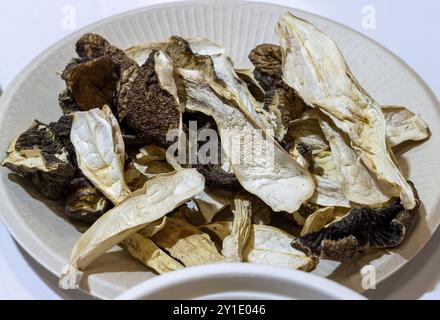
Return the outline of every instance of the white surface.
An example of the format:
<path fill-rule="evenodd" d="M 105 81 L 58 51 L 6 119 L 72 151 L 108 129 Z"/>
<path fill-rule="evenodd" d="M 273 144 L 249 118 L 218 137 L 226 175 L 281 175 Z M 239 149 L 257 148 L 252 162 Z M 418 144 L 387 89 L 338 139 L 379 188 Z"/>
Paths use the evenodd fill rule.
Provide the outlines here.
<path fill-rule="evenodd" d="M 366 299 L 356 292 L 327 279 L 300 271 L 264 265 L 253 265 L 251 270 L 247 264 L 225 263 L 221 264 L 206 265 L 184 269 L 169 273 L 138 285 L 122 294 L 116 299 L 125 300 L 145 300 L 178 299 L 232 300 L 237 299 L 243 300 L 262 299 L 310 299 L 359 300 Z"/>
<path fill-rule="evenodd" d="M 438 30 L 440 23 L 435 15 L 440 7 L 439 1 L 418 1 L 417 6 L 409 1 L 390 0 L 386 1 L 331 1 L 296 1 L 271 1 L 275 3 L 292 6 L 328 17 L 354 28 L 377 40 L 409 63 L 427 82 L 439 97 L 440 82 L 436 73 L 439 69 L 439 44 L 429 39 L 434 37 L 434 30 Z M 38 53 L 73 30 L 63 29 L 63 18 L 72 7 L 65 7 L 66 4 L 73 5 L 76 11 L 76 28 L 81 27 L 101 18 L 136 7 L 165 1 L 68 1 L 40 0 L 38 10 L 29 9 L 34 1 L 0 1 L 0 59 L 2 66 L 0 73 L 0 84 L 4 87 L 10 82 L 16 73 Z M 0 241 L 2 249 L 0 253 L 0 298 L 29 298 L 42 299 L 87 297 L 79 293 L 61 292 L 56 289 L 56 279 L 21 251 L 17 247 L 2 225 L 0 231 Z M 440 261 L 440 252 L 437 248 L 440 243 L 440 236 L 438 231 L 431 241 L 413 261 L 369 294 L 372 298 L 416 298 L 423 297 L 440 299 L 440 289 L 438 284 L 436 292 L 430 292 L 440 280 L 440 272 L 438 268 Z M 362 17 L 361 11 L 364 4 L 374 4 L 377 15 L 377 28 L 373 30 L 363 30 L 361 25 Z"/>

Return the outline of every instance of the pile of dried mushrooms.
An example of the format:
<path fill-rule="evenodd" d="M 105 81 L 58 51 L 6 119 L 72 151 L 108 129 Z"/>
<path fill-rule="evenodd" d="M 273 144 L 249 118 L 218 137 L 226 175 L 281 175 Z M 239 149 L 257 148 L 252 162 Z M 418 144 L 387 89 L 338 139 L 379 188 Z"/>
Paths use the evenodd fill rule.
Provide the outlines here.
<path fill-rule="evenodd" d="M 204 38 L 182 38 L 174 35 L 167 42 L 146 44 L 121 50 L 97 34 L 84 34 L 75 46 L 78 57 L 69 62 L 61 77 L 67 87 L 58 97 L 63 114 L 57 122 L 46 124 L 37 121 L 10 144 L 3 165 L 16 173 L 30 178 L 35 187 L 48 199 L 64 201 L 66 217 L 91 225 L 79 238 L 72 251 L 70 264 L 63 269 L 60 284 L 62 288 L 77 288 L 85 267 L 114 245 L 121 245 L 135 258 L 159 274 L 190 266 L 216 262 L 247 262 L 269 264 L 310 271 L 314 269 L 321 259 L 348 260 L 371 249 L 395 247 L 401 243 L 417 215 L 419 200 L 414 185 L 403 176 L 392 149 L 405 141 L 429 138 L 429 128 L 419 116 L 401 106 L 380 106 L 356 81 L 334 41 L 308 22 L 286 12 L 275 25 L 280 44 L 260 44 L 248 54 L 254 70 L 235 69 L 224 48 Z M 219 134 L 213 149 L 224 157 L 222 163 L 179 162 L 168 149 L 175 141 L 169 138 L 171 131 L 178 140 L 191 134 L 191 121 L 196 122 L 200 136 L 206 128 Z M 255 145 L 251 148 L 246 142 L 250 137 Z M 243 148 L 234 150 L 234 142 Z M 202 151 L 203 143 L 196 145 Z"/>

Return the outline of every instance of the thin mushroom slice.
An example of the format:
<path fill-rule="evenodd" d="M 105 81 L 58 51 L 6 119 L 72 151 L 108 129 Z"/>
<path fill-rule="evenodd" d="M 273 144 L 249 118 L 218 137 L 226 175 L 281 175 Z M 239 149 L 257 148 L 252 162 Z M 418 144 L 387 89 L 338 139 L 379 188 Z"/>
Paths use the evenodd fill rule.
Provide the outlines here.
<path fill-rule="evenodd" d="M 154 242 L 169 252 L 171 256 L 181 261 L 186 267 L 211 263 L 225 261 L 224 257 L 218 252 L 214 243 L 210 240 L 209 236 L 187 222 L 183 219 L 168 217 L 164 228 L 151 237 Z"/>
<path fill-rule="evenodd" d="M 274 265 L 306 271 L 310 271 L 315 268 L 319 260 L 314 257 L 308 257 L 302 252 L 292 248 L 289 244 L 295 237 L 277 228 L 264 225 L 257 225 L 253 224 L 249 239 L 244 247 L 243 254 L 244 261 L 252 263 Z M 201 227 L 202 230 L 206 230 L 216 235 L 220 240 L 224 240 L 232 231 L 232 222 L 226 221 L 220 221 Z"/>
<path fill-rule="evenodd" d="M 84 112 L 76 112 L 73 117 L 73 121 L 70 136 L 76 154 L 78 166 L 86 177 L 111 201 L 116 205 L 131 193 L 124 179 L 124 174 L 125 150 L 120 129 L 117 121 L 108 107 L 104 106 L 102 110 L 98 109 L 94 109 Z"/>
<path fill-rule="evenodd" d="M 383 190 L 383 185 L 381 186 L 374 175 L 367 170 L 355 151 L 351 148 L 343 135 L 334 127 L 329 119 L 323 116 L 318 116 L 319 124 L 326 137 L 329 142 L 333 158 L 341 180 L 342 187 L 341 191 L 346 198 L 355 203 L 371 206 L 378 206 L 386 202 L 391 198 Z"/>
<path fill-rule="evenodd" d="M 305 234 L 323 229 L 324 227 L 335 219 L 335 212 L 334 207 L 327 207 L 319 209 L 307 217 L 307 218 L 301 231 L 301 236 L 304 236 Z"/>
<path fill-rule="evenodd" d="M 159 247 L 149 238 L 145 237 L 138 233 L 136 233 L 131 236 L 122 242 L 123 246 L 131 255 L 142 263 L 154 270 L 160 274 L 164 273 L 178 270 L 184 268 L 183 265 L 176 260 L 171 257 Z"/>
<path fill-rule="evenodd" d="M 386 141 L 386 123 L 380 106 L 359 84 L 351 73 L 339 49 L 333 40 L 308 22 L 296 17 L 290 13 L 286 13 L 277 23 L 276 30 L 281 43 L 283 58 L 282 64 L 284 81 L 297 92 L 308 105 L 319 109 L 331 118 L 334 124 L 349 136 L 352 146 L 359 154 L 366 166 L 382 180 L 390 184 L 395 190 L 392 194 L 400 197 L 405 208 L 410 209 L 416 207 L 416 201 L 413 191 L 396 164 L 391 150 Z"/>
<path fill-rule="evenodd" d="M 284 150 L 278 145 L 272 136 L 264 135 L 264 130 L 257 130 L 245 117 L 240 111 L 226 104 L 217 97 L 206 82 L 203 74 L 196 70 L 178 69 L 184 82 L 187 94 L 186 109 L 194 111 L 198 111 L 213 117 L 216 122 L 225 153 L 229 160 L 232 168 L 242 186 L 249 192 L 258 196 L 275 211 L 282 211 L 293 212 L 298 209 L 300 205 L 313 195 L 314 183 L 307 170 L 303 168 Z"/>
<path fill-rule="evenodd" d="M 232 209 L 234 216 L 231 234 L 230 234 L 223 240 L 222 253 L 228 262 L 239 262 L 243 261 L 243 254 L 242 252 L 250 235 L 252 227 L 252 211 L 251 198 L 238 194 L 234 200 L 234 205 Z"/>
<path fill-rule="evenodd" d="M 194 169 L 184 169 L 171 173 L 155 177 L 147 181 L 143 188 L 134 192 L 118 205 L 104 214 L 78 239 L 72 251 L 70 264 L 63 268 L 59 286 L 65 289 L 77 288 L 82 277 L 82 270 L 102 254 L 112 247 L 153 222 L 161 218 L 200 192 L 204 190 L 204 178 Z"/>
<path fill-rule="evenodd" d="M 406 108 L 398 106 L 383 106 L 382 110 L 384 114 L 387 126 L 386 131 L 387 137 L 391 147 L 394 147 L 406 141 L 417 141 L 425 139 L 429 137 L 430 133 L 429 127 L 423 119 Z"/>

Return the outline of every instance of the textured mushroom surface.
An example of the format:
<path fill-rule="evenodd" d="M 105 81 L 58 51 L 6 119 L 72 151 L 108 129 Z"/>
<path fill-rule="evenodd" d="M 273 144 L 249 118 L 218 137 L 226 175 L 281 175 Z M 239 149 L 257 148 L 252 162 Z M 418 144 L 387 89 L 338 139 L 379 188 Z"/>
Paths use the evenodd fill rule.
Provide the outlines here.
<path fill-rule="evenodd" d="M 135 131 L 137 136 L 147 139 L 162 146 L 166 146 L 170 143 L 167 140 L 167 133 L 173 129 L 179 129 L 181 126 L 181 111 L 179 102 L 173 94 L 177 89 L 175 86 L 171 89 L 163 79 L 165 78 L 172 82 L 173 74 L 172 62 L 165 57 L 162 52 L 156 51 L 151 53 L 149 58 L 141 68 L 139 74 L 132 84 L 127 96 L 128 101 L 126 119 L 128 125 Z M 161 69 L 163 73 L 159 73 L 158 65 L 171 67 L 167 70 Z"/>
<path fill-rule="evenodd" d="M 66 83 L 68 89 L 72 94 L 77 104 L 78 108 L 82 111 L 86 111 L 95 108 L 100 108 L 105 104 L 112 106 L 113 102 L 116 85 L 116 81 L 115 66 L 113 62 L 110 58 L 104 56 L 91 60 L 87 60 L 67 67 L 63 73 L 62 78 Z"/>
<path fill-rule="evenodd" d="M 64 194 L 65 188 L 72 178 L 75 172 L 75 166 L 71 163 L 69 152 L 54 130 L 39 121 L 35 121 L 31 127 L 17 138 L 12 141 L 8 148 L 6 159 L 1 163 L 12 171 L 26 177 L 29 177 L 38 190 L 45 196 L 50 199 L 58 199 Z"/>
<path fill-rule="evenodd" d="M 417 206 L 410 210 L 405 210 L 399 200 L 386 208 L 375 209 L 367 208 L 352 208 L 349 213 L 341 219 L 329 224 L 328 226 L 318 231 L 308 233 L 292 241 L 292 246 L 297 249 L 302 251 L 309 255 L 312 255 L 327 259 L 342 261 L 351 259 L 368 248 L 390 248 L 398 246 L 404 239 L 407 232 L 411 225 L 418 215 L 419 200 L 417 198 Z"/>
<path fill-rule="evenodd" d="M 74 179 L 69 183 L 67 196 L 65 206 L 65 215 L 75 220 L 82 221 L 90 224 L 96 221 L 99 217 L 103 215 L 111 205 L 107 198 L 92 184 L 83 176 Z"/>

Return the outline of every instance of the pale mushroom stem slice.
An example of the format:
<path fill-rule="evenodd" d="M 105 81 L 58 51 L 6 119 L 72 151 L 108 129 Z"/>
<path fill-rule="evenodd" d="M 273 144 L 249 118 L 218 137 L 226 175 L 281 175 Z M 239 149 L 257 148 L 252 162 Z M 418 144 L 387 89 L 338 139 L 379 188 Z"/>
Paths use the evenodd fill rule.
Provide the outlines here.
<path fill-rule="evenodd" d="M 215 245 L 207 234 L 202 232 L 197 228 L 192 225 L 185 220 L 180 218 L 167 217 L 165 227 L 155 234 L 151 238 L 156 244 L 168 251 L 171 256 L 179 260 L 187 267 L 225 261 L 224 257 L 219 253 Z"/>
<path fill-rule="evenodd" d="M 243 261 L 243 256 L 242 252 L 250 235 L 252 226 L 252 212 L 251 199 L 239 193 L 234 200 L 234 205 L 232 211 L 234 215 L 232 230 L 231 234 L 229 235 L 223 240 L 222 253 L 228 262 L 239 262 Z"/>
<path fill-rule="evenodd" d="M 138 233 L 136 233 L 122 241 L 122 245 L 131 255 L 142 263 L 154 270 L 160 274 L 164 273 L 178 270 L 184 268 L 183 265 L 171 257 L 167 254 L 160 248 L 149 238 L 145 237 Z"/>
<path fill-rule="evenodd" d="M 349 145 L 346 141 L 344 136 L 332 125 L 331 120 L 324 116 L 317 114 L 317 118 L 321 128 L 329 142 L 333 158 L 341 180 L 342 186 L 342 192 L 347 199 L 356 203 L 371 206 L 379 206 L 389 200 L 390 196 L 385 194 L 375 176 L 370 173 L 359 158 L 357 154 Z"/>
<path fill-rule="evenodd" d="M 253 224 L 249 238 L 243 250 L 243 257 L 245 262 L 260 264 L 265 264 L 297 269 L 305 271 L 310 271 L 314 269 L 319 261 L 314 257 L 308 257 L 302 252 L 291 247 L 290 242 L 296 238 L 279 229 L 270 226 Z M 208 225 L 202 226 L 202 230 L 207 230 L 215 234 L 222 242 L 227 236 L 231 234 L 233 227 L 233 223 L 228 221 L 219 221 Z"/>
<path fill-rule="evenodd" d="M 334 207 L 326 207 L 317 210 L 309 216 L 307 218 L 301 231 L 301 237 L 311 232 L 318 231 L 324 228 L 324 227 L 335 219 L 335 212 Z"/>
<path fill-rule="evenodd" d="M 217 125 L 222 145 L 240 184 L 249 192 L 256 195 L 275 211 L 295 212 L 302 203 L 312 196 L 314 189 L 314 183 L 307 170 L 301 167 L 286 151 L 279 147 L 272 136 L 265 135 L 263 130 L 255 128 L 240 111 L 219 99 L 206 82 L 203 74 L 196 70 L 178 69 L 186 88 L 187 96 L 186 109 L 194 111 L 198 111 L 213 117 Z"/>
<path fill-rule="evenodd" d="M 77 288 L 82 276 L 82 270 L 106 251 L 126 238 L 166 215 L 180 205 L 184 203 L 204 189 L 204 178 L 194 169 L 184 169 L 168 174 L 155 177 L 147 181 L 143 188 L 134 192 L 121 203 L 107 212 L 90 227 L 77 241 L 72 251 L 70 264 L 63 269 L 59 284 L 62 289 Z"/>
<path fill-rule="evenodd" d="M 125 150 L 121 132 L 117 121 L 108 106 L 104 106 L 101 110 L 97 108 L 87 111 L 74 113 L 70 137 L 75 150 L 78 166 L 86 177 L 111 201 L 115 204 L 119 203 L 130 194 L 130 190 L 124 179 L 124 172 Z"/>
<path fill-rule="evenodd" d="M 333 40 L 311 24 L 306 21 L 296 17 L 290 13 L 285 13 L 276 25 L 276 31 L 280 40 L 283 54 L 283 77 L 285 82 L 296 91 L 307 104 L 319 109 L 330 117 L 336 126 L 348 135 L 354 149 L 360 153 L 360 157 L 370 170 L 376 173 L 379 178 L 389 183 L 396 189 L 394 193 L 400 197 L 405 208 L 410 209 L 417 205 L 413 191 L 394 161 L 391 149 L 386 142 L 386 123 L 380 105 L 362 89 L 351 73 L 339 49 Z"/>
<path fill-rule="evenodd" d="M 404 107 L 396 106 L 383 106 L 382 111 L 384 114 L 387 126 L 386 129 L 387 137 L 391 147 L 394 147 L 406 141 L 419 141 L 428 138 L 430 134 L 429 128 L 425 121 L 419 116 Z"/>

